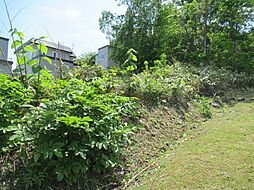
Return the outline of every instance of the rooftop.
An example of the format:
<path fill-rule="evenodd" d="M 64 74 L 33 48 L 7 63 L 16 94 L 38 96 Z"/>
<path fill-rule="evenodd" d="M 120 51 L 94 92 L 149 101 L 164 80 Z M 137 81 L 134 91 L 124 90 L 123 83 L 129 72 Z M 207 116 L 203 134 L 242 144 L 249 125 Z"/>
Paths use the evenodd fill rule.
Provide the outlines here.
<path fill-rule="evenodd" d="M 40 40 L 43 44 L 49 48 L 51 48 L 62 51 L 70 53 L 73 53 L 72 49 L 66 46 L 62 45 L 58 43 L 55 43 L 44 40 Z M 24 46 L 34 43 L 34 40 L 37 44 L 39 43 L 35 41 L 39 39 L 33 38 L 32 38 L 29 40 L 28 41 L 17 48 L 17 51 L 21 50 Z"/>
<path fill-rule="evenodd" d="M 1 37 L 0 35 L 0 39 L 2 40 L 6 40 L 9 41 L 9 39 L 4 37 Z"/>

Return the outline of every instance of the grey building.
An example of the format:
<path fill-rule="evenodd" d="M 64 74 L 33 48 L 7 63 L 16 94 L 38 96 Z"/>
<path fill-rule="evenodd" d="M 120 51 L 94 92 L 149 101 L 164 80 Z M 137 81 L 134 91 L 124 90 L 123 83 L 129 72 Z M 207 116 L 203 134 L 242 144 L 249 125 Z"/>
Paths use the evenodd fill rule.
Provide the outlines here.
<path fill-rule="evenodd" d="M 13 62 L 12 61 L 8 61 L 8 45 L 9 39 L 2 37 L 0 37 L 0 73 L 10 74 L 11 72 Z"/>
<path fill-rule="evenodd" d="M 111 49 L 109 45 L 107 45 L 98 49 L 98 54 L 96 56 L 96 63 L 102 67 L 108 70 L 109 68 L 113 66 L 117 66 L 117 65 L 111 58 L 112 49 Z"/>
<path fill-rule="evenodd" d="M 35 52 L 30 51 L 26 52 L 24 52 L 26 57 L 28 57 L 28 61 L 35 60 L 33 59 L 41 60 L 40 64 L 43 68 L 47 68 L 50 71 L 55 75 L 59 75 L 62 72 L 67 70 L 68 69 L 72 69 L 76 66 L 74 62 L 74 61 L 76 57 L 72 50 L 68 47 L 60 44 L 59 43 L 55 43 L 44 40 L 40 40 L 33 38 L 28 41 L 22 45 L 18 47 L 16 53 L 22 53 L 24 48 L 24 47 L 29 45 L 33 47 L 35 50 Z M 42 54 L 39 50 L 37 46 L 37 45 L 41 43 L 44 44 L 48 49 L 47 54 Z M 51 65 L 48 61 L 44 59 L 40 59 L 43 57 L 47 57 L 51 59 L 52 63 Z M 30 74 L 32 73 L 32 67 L 28 67 L 27 69 L 27 73 Z"/>

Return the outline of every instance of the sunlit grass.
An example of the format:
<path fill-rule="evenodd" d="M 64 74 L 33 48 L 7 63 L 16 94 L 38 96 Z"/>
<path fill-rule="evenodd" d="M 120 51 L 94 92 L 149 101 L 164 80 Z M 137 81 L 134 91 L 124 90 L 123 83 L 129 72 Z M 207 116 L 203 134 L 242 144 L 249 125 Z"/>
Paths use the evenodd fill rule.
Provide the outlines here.
<path fill-rule="evenodd" d="M 240 103 L 233 106 L 216 114 L 215 118 L 201 125 L 198 130 L 200 131 L 199 135 L 195 135 L 197 131 L 193 131 L 193 135 L 190 135 L 188 140 L 183 143 L 173 151 L 169 151 L 158 163 L 156 167 L 144 174 L 139 180 L 136 185 L 134 185 L 129 189 L 149 189 L 153 190 L 162 189 L 186 189 L 184 190 L 201 189 L 254 189 L 254 102 L 250 103 Z"/>

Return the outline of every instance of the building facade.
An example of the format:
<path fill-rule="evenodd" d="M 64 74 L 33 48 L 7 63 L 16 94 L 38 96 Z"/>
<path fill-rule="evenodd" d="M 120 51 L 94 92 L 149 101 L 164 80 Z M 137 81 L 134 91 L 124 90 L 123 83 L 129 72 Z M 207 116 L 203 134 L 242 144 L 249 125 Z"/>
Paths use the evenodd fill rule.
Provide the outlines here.
<path fill-rule="evenodd" d="M 28 41 L 22 45 L 18 47 L 16 53 L 22 53 L 22 50 L 23 52 L 25 46 L 32 46 L 35 51 L 33 52 L 31 51 L 25 52 L 25 56 L 28 57 L 28 62 L 35 59 L 40 60 L 40 65 L 48 70 L 54 75 L 59 75 L 63 72 L 69 69 L 72 69 L 77 66 L 75 65 L 74 61 L 76 57 L 71 48 L 62 45 L 58 43 L 55 43 L 44 40 L 38 40 L 34 38 L 33 38 Z M 38 48 L 38 46 L 40 43 L 44 44 L 48 49 L 47 53 L 45 54 L 41 53 Z M 27 73 L 29 74 L 33 73 L 32 68 L 33 67 L 28 66 L 27 69 Z M 43 59 L 43 57 L 47 57 L 47 58 L 51 59 L 52 64 L 50 63 L 45 59 Z"/>
<path fill-rule="evenodd" d="M 0 73 L 8 74 L 12 73 L 11 72 L 13 62 L 8 60 L 8 47 L 9 39 L 2 37 L 0 37 Z"/>
<path fill-rule="evenodd" d="M 113 66 L 117 66 L 117 65 L 111 58 L 112 49 L 111 49 L 109 45 L 102 47 L 98 49 L 98 53 L 96 57 L 96 64 L 100 65 L 102 68 L 103 66 L 103 68 L 108 70 L 109 68 Z"/>

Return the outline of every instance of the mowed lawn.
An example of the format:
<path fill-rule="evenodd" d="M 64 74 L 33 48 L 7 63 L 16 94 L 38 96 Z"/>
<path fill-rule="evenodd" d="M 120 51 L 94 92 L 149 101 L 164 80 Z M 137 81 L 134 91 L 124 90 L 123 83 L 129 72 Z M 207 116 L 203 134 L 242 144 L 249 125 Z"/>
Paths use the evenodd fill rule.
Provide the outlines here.
<path fill-rule="evenodd" d="M 174 151 L 170 151 L 158 161 L 156 167 L 147 172 L 134 184 L 129 189 L 137 190 L 168 190 L 176 190 L 180 189 L 185 190 L 195 190 L 200 189 L 217 190 L 254 190 L 254 102 L 242 102 L 217 113 L 212 120 L 206 122 L 200 126 L 179 146 Z"/>

